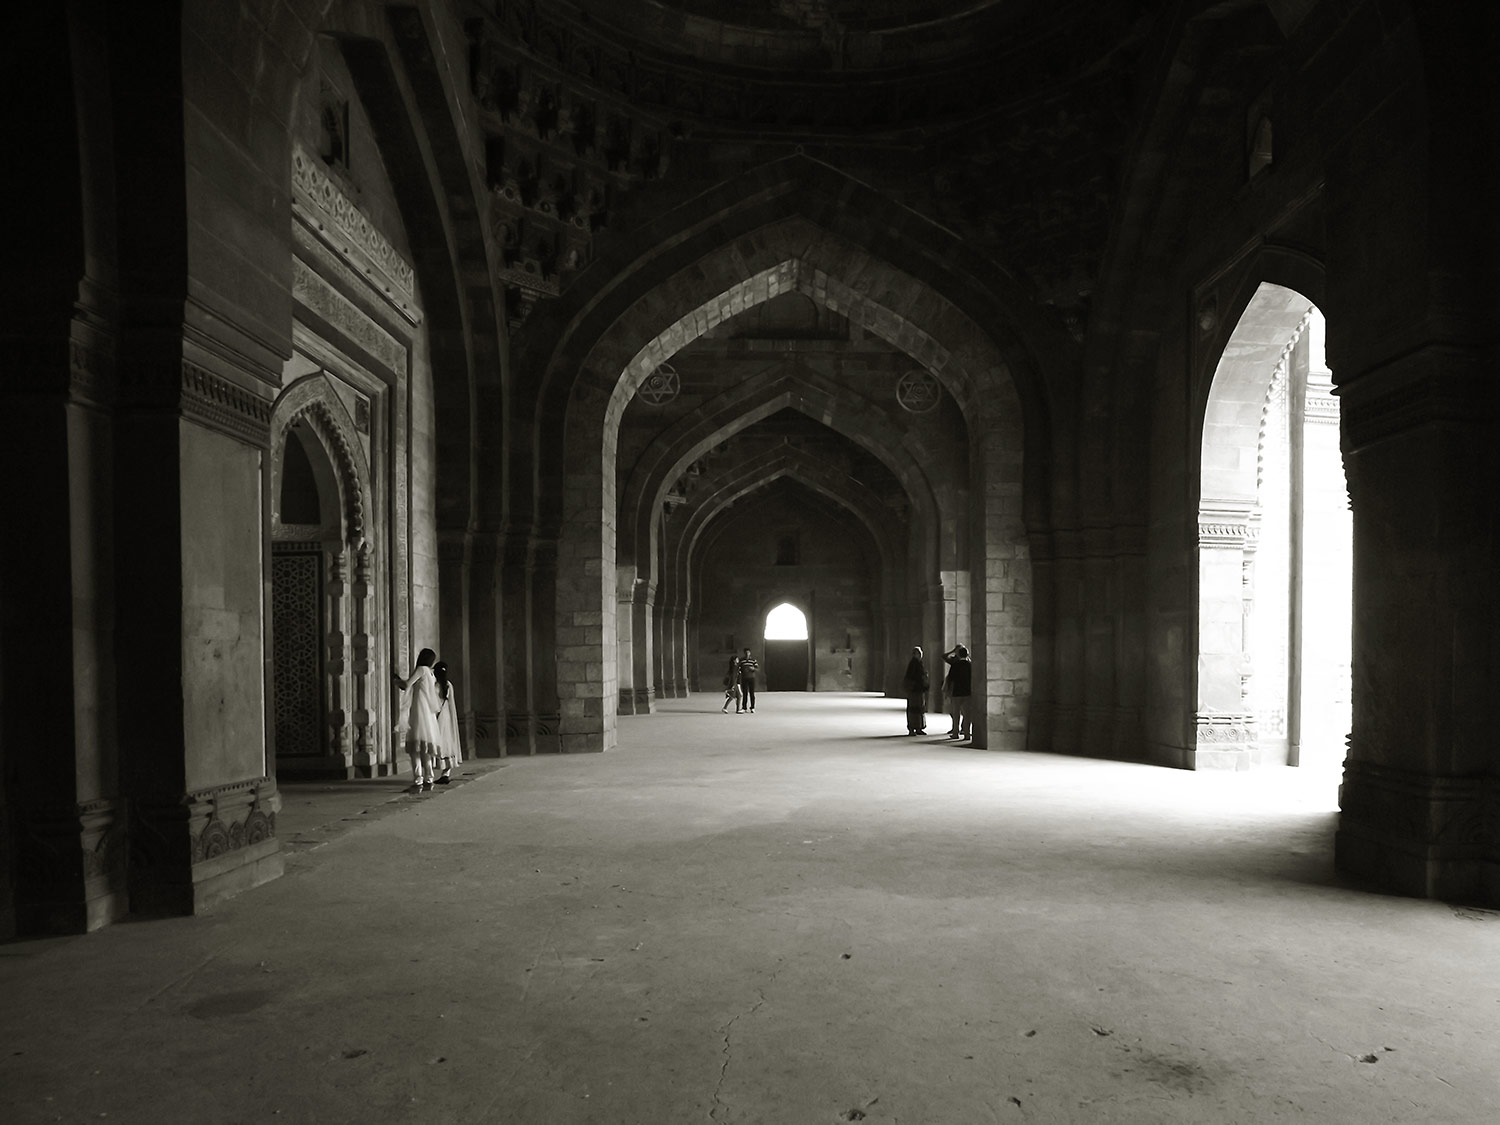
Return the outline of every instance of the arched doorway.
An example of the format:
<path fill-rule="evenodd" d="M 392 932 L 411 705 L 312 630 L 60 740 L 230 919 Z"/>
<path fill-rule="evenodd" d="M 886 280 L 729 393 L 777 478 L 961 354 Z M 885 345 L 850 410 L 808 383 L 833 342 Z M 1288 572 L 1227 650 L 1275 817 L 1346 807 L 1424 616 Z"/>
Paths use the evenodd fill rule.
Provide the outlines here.
<path fill-rule="evenodd" d="M 767 615 L 764 629 L 765 685 L 767 691 L 810 691 L 810 641 L 806 615 L 797 607 L 784 602 L 771 609 Z"/>
<path fill-rule="evenodd" d="M 336 772 L 331 760 L 339 748 L 330 744 L 324 682 L 327 671 L 328 622 L 323 608 L 330 578 L 328 562 L 331 547 L 336 553 L 342 537 L 338 489 L 333 465 L 308 424 L 300 420 L 289 425 L 280 460 L 280 483 L 275 510 L 272 555 L 272 651 L 276 773 L 312 775 Z"/>
<path fill-rule="evenodd" d="M 1245 769 L 1266 763 L 1338 770 L 1349 725 L 1352 527 L 1338 439 L 1338 404 L 1323 353 L 1324 321 L 1318 309 L 1294 290 L 1262 283 L 1243 314 L 1217 365 L 1204 413 L 1198 525 L 1198 627 L 1196 764 L 1200 767 Z"/>
<path fill-rule="evenodd" d="M 377 719 L 389 706 L 384 681 L 389 666 L 370 641 L 383 620 L 376 604 L 384 569 L 378 549 L 369 536 L 372 507 L 369 468 L 355 426 L 330 383 L 321 373 L 296 381 L 277 402 L 272 423 L 271 538 L 271 650 L 275 760 L 271 764 L 279 778 L 382 776 L 394 770 L 388 727 Z"/>

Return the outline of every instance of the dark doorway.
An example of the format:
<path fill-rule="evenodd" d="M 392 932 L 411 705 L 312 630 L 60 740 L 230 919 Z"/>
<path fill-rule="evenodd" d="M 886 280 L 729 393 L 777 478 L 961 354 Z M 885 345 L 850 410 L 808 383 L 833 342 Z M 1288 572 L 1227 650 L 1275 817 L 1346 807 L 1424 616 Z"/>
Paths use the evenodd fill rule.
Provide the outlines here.
<path fill-rule="evenodd" d="M 770 691 L 805 691 L 808 687 L 808 640 L 766 640 L 765 645 L 765 690 Z"/>

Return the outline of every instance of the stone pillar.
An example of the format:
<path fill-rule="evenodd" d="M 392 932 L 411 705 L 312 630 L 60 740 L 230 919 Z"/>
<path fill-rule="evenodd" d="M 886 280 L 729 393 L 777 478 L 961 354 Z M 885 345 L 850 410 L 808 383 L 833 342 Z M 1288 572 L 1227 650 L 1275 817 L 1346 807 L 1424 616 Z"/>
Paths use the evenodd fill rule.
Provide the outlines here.
<path fill-rule="evenodd" d="M 674 672 L 672 689 L 674 698 L 687 698 L 691 691 L 691 684 L 697 673 L 692 666 L 688 641 L 689 635 L 689 624 L 686 606 L 678 605 L 674 610 L 669 623 L 673 647 L 673 666 Z"/>
<path fill-rule="evenodd" d="M 325 650 L 324 654 L 326 759 L 330 767 L 346 778 L 354 776 L 346 686 L 347 663 L 346 602 L 348 567 L 347 553 L 338 545 L 334 545 L 323 552 L 327 567 L 324 604 L 319 610 L 324 616 Z"/>
<path fill-rule="evenodd" d="M 531 544 L 527 590 L 532 605 L 527 616 L 529 631 L 527 650 L 532 672 L 530 707 L 523 717 L 536 753 L 562 752 L 565 748 L 560 715 L 557 591 L 558 546 L 557 539 L 538 536 Z"/>
<path fill-rule="evenodd" d="M 1055 651 L 1055 695 L 1052 752 L 1078 756 L 1084 752 L 1082 714 L 1084 674 L 1083 658 L 1084 644 L 1083 618 L 1085 594 L 1080 534 L 1072 529 L 1059 529 L 1054 536 L 1056 553 L 1050 565 L 1056 614 Z"/>
<path fill-rule="evenodd" d="M 459 707 L 466 756 L 497 758 L 506 755 L 506 686 L 503 666 L 504 598 L 501 575 L 502 539 L 498 533 L 477 530 L 469 535 L 467 552 L 464 644 L 461 669 L 456 669 L 461 692 Z M 454 661 L 446 657 L 451 669 Z"/>
<path fill-rule="evenodd" d="M 471 591 L 475 581 L 471 552 L 472 545 L 470 533 L 464 529 L 446 528 L 438 531 L 437 540 L 438 575 L 438 636 L 427 641 L 420 640 L 414 647 L 430 646 L 436 651 L 438 658 L 447 664 L 458 691 L 460 723 L 473 712 L 474 705 L 470 683 L 472 678 L 470 637 Z M 477 754 L 473 742 L 464 743 L 468 754 Z M 403 668 L 400 673 L 405 676 L 409 669 Z"/>
<path fill-rule="evenodd" d="M 922 629 L 924 664 L 929 676 L 929 689 L 925 706 L 929 712 L 940 712 L 943 706 L 942 683 L 946 668 L 941 655 L 948 649 L 944 644 L 945 610 L 946 587 L 942 582 L 927 585 L 926 598 L 923 606 Z"/>
<path fill-rule="evenodd" d="M 1340 869 L 1399 893 L 1500 905 L 1500 763 L 1494 735 L 1497 611 L 1495 502 L 1497 475 L 1494 377 L 1480 353 L 1455 346 L 1426 346 L 1341 383 L 1344 453 L 1353 513 L 1354 586 L 1352 726 L 1341 794 L 1335 861 Z"/>
<path fill-rule="evenodd" d="M 655 711 L 655 689 L 653 681 L 655 664 L 654 647 L 655 626 L 654 619 L 655 584 L 641 579 L 635 583 L 630 609 L 632 618 L 632 633 L 635 640 L 629 667 L 634 689 L 636 714 L 645 714 Z"/>
<path fill-rule="evenodd" d="M 504 751 L 506 755 L 531 755 L 537 752 L 534 724 L 531 717 L 535 712 L 534 698 L 535 662 L 531 645 L 533 602 L 532 535 L 524 532 L 511 532 L 504 537 L 501 577 L 503 614 L 502 645 L 502 670 L 504 678 Z"/>
<path fill-rule="evenodd" d="M 637 692 L 633 677 L 634 661 L 634 597 L 636 581 L 636 568 L 632 566 L 617 566 L 617 593 L 614 608 L 617 632 L 617 663 L 619 670 L 619 715 L 632 715 L 637 713 L 636 706 Z"/>
<path fill-rule="evenodd" d="M 1254 502 L 1204 501 L 1200 506 L 1198 545 L 1199 598 L 1196 739 L 1187 767 L 1242 770 L 1252 767 L 1256 746 L 1256 720 L 1247 698 L 1250 642 L 1248 634 L 1250 568 L 1256 535 Z"/>
<path fill-rule="evenodd" d="M 122 780 L 131 807 L 129 889 L 133 913 L 189 913 L 281 874 L 282 866 L 274 831 L 279 799 L 267 766 L 265 580 L 270 508 L 263 491 L 270 408 L 251 374 L 239 372 L 208 356 L 184 358 L 185 343 L 156 337 L 140 340 L 121 363 L 122 403 L 116 443 L 117 528 L 130 541 L 117 566 L 119 616 Z"/>
<path fill-rule="evenodd" d="M 10 533 L 0 537 L 0 633 L 11 641 L 0 648 L 0 678 L 7 703 L 0 712 L 0 935 L 85 932 L 108 924 L 126 914 L 126 829 L 114 728 L 117 703 L 115 669 L 116 622 L 113 435 L 106 404 L 113 375 L 113 338 L 82 314 L 51 338 L 5 339 L 0 401 L 8 432 L 0 448 L 0 467 L 13 486 L 6 497 Z"/>
<path fill-rule="evenodd" d="M 375 587 L 372 572 L 372 553 L 368 543 L 361 541 L 352 547 L 354 567 L 351 595 L 351 633 L 350 656 L 351 688 L 350 711 L 353 752 L 353 775 L 357 777 L 387 776 L 391 771 L 388 763 L 381 763 L 375 725 L 379 713 L 372 693 L 375 652 L 375 639 L 371 619 L 372 598 Z"/>

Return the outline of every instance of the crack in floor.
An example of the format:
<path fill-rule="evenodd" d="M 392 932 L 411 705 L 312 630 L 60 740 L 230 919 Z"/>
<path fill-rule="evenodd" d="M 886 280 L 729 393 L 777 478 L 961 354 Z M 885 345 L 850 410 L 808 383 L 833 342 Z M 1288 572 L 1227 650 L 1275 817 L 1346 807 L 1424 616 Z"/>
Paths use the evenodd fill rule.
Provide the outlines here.
<path fill-rule="evenodd" d="M 765 992 L 775 982 L 781 970 L 779 967 L 768 979 L 765 985 L 755 990 L 759 999 L 746 1010 L 735 1015 L 719 1030 L 723 1041 L 722 1062 L 717 1082 L 713 1094 L 713 1102 L 708 1115 L 709 1121 L 718 1121 L 717 1115 L 718 1109 L 722 1107 L 720 1096 L 732 1058 L 731 1051 L 730 1034 L 735 1023 L 741 1019 L 752 1015 L 767 1003 Z"/>

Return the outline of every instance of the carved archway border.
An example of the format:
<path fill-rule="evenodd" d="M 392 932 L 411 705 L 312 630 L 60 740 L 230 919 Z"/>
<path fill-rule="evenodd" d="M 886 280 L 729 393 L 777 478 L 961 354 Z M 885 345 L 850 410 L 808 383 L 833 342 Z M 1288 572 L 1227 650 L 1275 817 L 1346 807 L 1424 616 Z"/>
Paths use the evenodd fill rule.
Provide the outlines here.
<path fill-rule="evenodd" d="M 298 420 L 307 419 L 331 455 L 340 489 L 345 543 L 359 551 L 367 544 L 366 510 L 372 493 L 368 471 L 364 465 L 353 421 L 324 374 L 320 372 L 303 377 L 284 392 L 273 410 L 272 433 L 272 497 L 278 496 L 284 467 L 284 453 L 288 430 Z"/>

